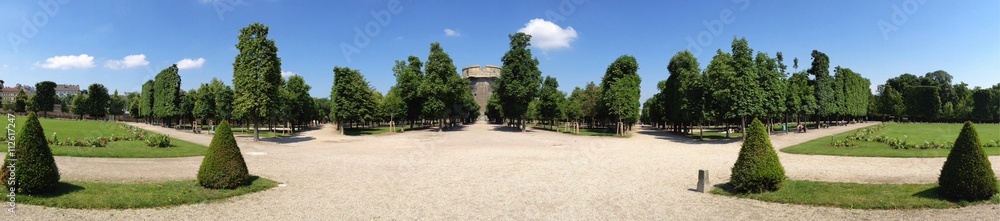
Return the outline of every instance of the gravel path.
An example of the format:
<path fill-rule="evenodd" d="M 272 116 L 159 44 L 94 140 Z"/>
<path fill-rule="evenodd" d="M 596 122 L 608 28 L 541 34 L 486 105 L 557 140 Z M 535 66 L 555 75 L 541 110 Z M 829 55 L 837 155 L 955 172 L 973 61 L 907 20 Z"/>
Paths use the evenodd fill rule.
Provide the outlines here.
<path fill-rule="evenodd" d="M 726 182 L 739 149 L 739 142 L 697 142 L 656 131 L 642 130 L 629 139 L 564 135 L 546 131 L 508 132 L 504 128 L 481 123 L 446 132 L 415 131 L 398 134 L 356 137 L 338 135 L 329 127 L 270 142 L 248 142 L 246 137 L 238 138 L 251 173 L 281 182 L 286 186 L 218 202 L 155 209 L 107 210 L 55 209 L 19 204 L 17 214 L 4 214 L 17 220 L 311 220 L 480 220 L 484 219 L 603 220 L 868 220 L 995 220 L 1000 211 L 995 205 L 972 206 L 958 209 L 874 211 L 776 204 L 693 192 L 699 168 L 710 170 L 714 184 Z M 791 179 L 880 183 L 934 183 L 944 159 L 859 158 L 798 155 L 779 153 L 781 159 Z M 65 180 L 134 181 L 194 179 L 201 157 L 161 159 L 103 159 L 59 157 L 57 162 Z M 782 147 L 869 125 L 856 124 L 800 134 L 771 136 L 775 147 Z M 207 145 L 211 137 L 137 124 L 141 127 L 170 135 L 177 138 Z M 1000 159 L 991 156 L 996 171 Z"/>

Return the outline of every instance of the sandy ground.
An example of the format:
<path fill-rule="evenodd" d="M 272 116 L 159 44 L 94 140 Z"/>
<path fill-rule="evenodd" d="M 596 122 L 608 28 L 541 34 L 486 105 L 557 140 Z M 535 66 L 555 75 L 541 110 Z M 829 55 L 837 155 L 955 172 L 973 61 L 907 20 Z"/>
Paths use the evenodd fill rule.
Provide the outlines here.
<path fill-rule="evenodd" d="M 155 209 L 113 210 L 56 209 L 20 204 L 16 214 L 5 213 L 1 219 L 28 220 L 442 220 L 816 220 L 993 220 L 1000 216 L 1000 205 L 982 205 L 956 209 L 916 210 L 857 210 L 777 204 L 694 192 L 698 169 L 709 169 L 713 183 L 726 183 L 739 149 L 739 142 L 699 142 L 653 130 L 639 130 L 630 138 L 590 137 L 567 135 L 544 131 L 512 132 L 506 128 L 481 123 L 446 132 L 414 131 L 398 134 L 356 137 L 339 135 L 329 127 L 302 133 L 295 137 L 256 142 L 241 136 L 238 140 L 251 173 L 281 182 L 287 186 L 216 202 Z M 874 183 L 934 183 L 945 159 L 862 158 L 779 154 L 788 176 L 793 179 Z M 64 181 L 142 182 L 194 179 L 202 157 L 159 159 L 112 159 L 56 157 Z M 772 142 L 779 148 L 869 125 L 855 124 L 797 134 L 772 136 Z M 146 125 L 134 124 L 181 139 L 207 145 L 212 137 Z M 1000 169 L 1000 157 L 991 157 L 995 170 Z"/>

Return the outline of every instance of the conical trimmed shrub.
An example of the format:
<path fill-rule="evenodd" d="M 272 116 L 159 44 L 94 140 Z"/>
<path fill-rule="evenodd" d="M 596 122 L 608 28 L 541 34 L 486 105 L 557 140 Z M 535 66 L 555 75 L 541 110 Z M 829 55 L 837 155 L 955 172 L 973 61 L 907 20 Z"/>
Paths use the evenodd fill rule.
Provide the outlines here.
<path fill-rule="evenodd" d="M 977 132 L 971 122 L 966 122 L 946 160 L 940 174 L 938 193 L 942 197 L 955 200 L 966 200 L 970 201 L 981 200 L 986 200 L 998 193 L 997 182 L 995 174 L 987 157 L 980 143 Z"/>
<path fill-rule="evenodd" d="M 786 178 L 784 170 L 774 149 L 771 143 L 765 126 L 755 118 L 746 132 L 744 141 L 739 152 L 739 156 L 732 169 L 730 183 L 737 192 L 746 193 L 758 193 L 768 191 L 776 191 L 782 187 L 782 183 Z"/>
<path fill-rule="evenodd" d="M 233 189 L 248 184 L 250 180 L 246 164 L 227 121 L 223 121 L 218 126 L 215 134 L 198 172 L 198 178 L 199 184 L 207 188 L 218 189 Z"/>
<path fill-rule="evenodd" d="M 14 155 L 13 157 L 16 161 L 5 159 L 3 166 L 2 182 L 5 187 L 9 188 L 14 187 L 17 193 L 28 194 L 43 194 L 54 190 L 60 179 L 59 172 L 51 151 L 44 136 L 44 131 L 35 113 L 31 113 L 20 131 L 16 135 L 15 140 Z M 12 186 L 8 181 L 12 173 L 15 181 Z M 9 154 L 5 153 L 7 158 L 12 158 Z"/>

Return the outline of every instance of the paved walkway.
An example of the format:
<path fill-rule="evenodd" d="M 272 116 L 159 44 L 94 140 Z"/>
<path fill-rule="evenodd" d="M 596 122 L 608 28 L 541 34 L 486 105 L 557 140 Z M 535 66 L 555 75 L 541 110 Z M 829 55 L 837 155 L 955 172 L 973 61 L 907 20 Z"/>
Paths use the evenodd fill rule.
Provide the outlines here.
<path fill-rule="evenodd" d="M 413 220 L 552 219 L 639 220 L 856 220 L 861 219 L 924 220 L 994 220 L 1000 213 L 992 204 L 957 209 L 877 211 L 786 205 L 696 193 L 689 190 L 695 187 L 698 169 L 709 169 L 716 184 L 726 182 L 739 149 L 739 142 L 701 142 L 649 130 L 640 130 L 631 138 L 573 136 L 546 131 L 510 132 L 506 128 L 481 123 L 446 132 L 414 131 L 397 134 L 355 137 L 339 135 L 330 127 L 304 132 L 297 136 L 252 143 L 244 137 L 237 138 L 251 172 L 288 185 L 219 202 L 154 209 L 117 210 L 84 210 L 47 208 L 22 204 L 14 217 L 19 220 L 147 220 Z M 779 153 L 780 157 L 791 179 L 880 183 L 934 183 L 944 159 L 861 158 L 799 155 Z M 201 157 L 158 159 L 109 159 L 58 157 L 57 162 L 65 180 L 83 180 L 139 182 L 167 180 L 194 179 Z M 801 134 L 772 136 L 772 142 L 779 148 L 869 125 L 855 124 Z M 139 124 L 134 125 L 185 140 L 207 145 L 211 136 Z M 996 171 L 1000 159 L 991 156 Z"/>

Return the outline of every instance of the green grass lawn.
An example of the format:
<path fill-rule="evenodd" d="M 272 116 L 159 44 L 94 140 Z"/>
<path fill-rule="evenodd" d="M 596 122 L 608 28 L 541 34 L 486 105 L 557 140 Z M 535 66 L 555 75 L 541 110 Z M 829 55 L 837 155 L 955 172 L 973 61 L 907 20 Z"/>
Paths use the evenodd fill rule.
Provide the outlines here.
<path fill-rule="evenodd" d="M 275 187 L 278 183 L 274 181 L 254 176 L 250 185 L 230 190 L 218 190 L 201 187 L 196 180 L 176 181 L 153 183 L 108 183 L 86 182 L 60 182 L 56 193 L 41 195 L 16 195 L 16 203 L 63 208 L 90 209 L 130 209 L 163 207 L 214 201 L 222 199 L 265 190 Z M 8 191 L 4 188 L 3 194 L 7 195 Z"/>
<path fill-rule="evenodd" d="M 613 130 L 611 131 L 605 128 L 586 128 L 581 126 L 579 134 L 574 134 L 572 135 L 591 136 L 617 136 Z M 551 128 L 547 125 L 536 124 L 531 127 L 540 130 L 552 131 L 556 131 L 561 132 L 565 134 L 573 134 L 567 131 L 565 127 L 561 124 L 556 125 Z M 625 136 L 630 138 L 630 135 Z"/>
<path fill-rule="evenodd" d="M 108 147 L 82 147 L 50 145 L 54 156 L 90 157 L 113 158 L 162 158 L 173 157 L 204 156 L 208 147 L 176 139 L 171 138 L 171 148 L 160 148 L 146 147 L 142 141 L 124 141 L 108 142 Z M 38 118 L 46 134 L 46 139 L 51 139 L 54 132 L 59 140 L 93 137 L 128 134 L 129 132 L 118 127 L 116 122 L 90 121 L 69 120 Z M 27 117 L 17 117 L 16 124 L 19 131 Z M 7 146 L 0 144 L 0 151 L 7 152 Z M 6 131 L 2 132 L 6 136 Z"/>
<path fill-rule="evenodd" d="M 711 191 L 714 194 L 753 199 L 769 202 L 836 207 L 854 209 L 911 209 L 934 208 L 952 208 L 975 204 L 988 203 L 995 204 L 1000 202 L 1000 196 L 994 196 L 991 200 L 980 202 L 954 202 L 940 198 L 936 192 L 937 184 L 864 184 L 787 180 L 779 191 L 756 194 L 739 194 L 733 193 L 731 187 L 726 184 L 721 185 Z"/>
<path fill-rule="evenodd" d="M 846 156 L 871 157 L 900 157 L 905 158 L 946 157 L 951 149 L 893 149 L 887 144 L 877 142 L 855 141 L 858 145 L 854 147 L 834 147 L 829 144 L 834 140 L 843 140 L 856 132 L 853 130 L 830 137 L 825 137 L 781 149 L 782 152 L 797 154 Z M 906 141 L 914 143 L 922 143 L 926 141 L 953 143 L 961 130 L 962 124 L 897 124 L 888 125 L 877 134 L 903 139 L 906 134 Z M 986 142 L 990 140 L 1000 140 L 1000 125 L 994 124 L 975 125 L 981 142 Z M 1000 148 L 984 148 L 988 155 L 1000 155 Z"/>
<path fill-rule="evenodd" d="M 369 127 L 365 128 L 361 127 L 357 128 L 345 128 L 344 135 L 354 136 L 369 135 L 376 135 L 391 132 L 389 126 L 379 126 L 377 127 Z M 416 130 L 420 130 L 430 128 L 426 126 L 420 127 L 422 126 L 416 126 L 413 128 L 411 128 L 407 125 L 403 125 L 401 126 L 397 126 L 396 129 L 397 131 L 402 132 Z"/>

